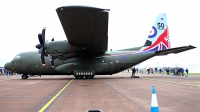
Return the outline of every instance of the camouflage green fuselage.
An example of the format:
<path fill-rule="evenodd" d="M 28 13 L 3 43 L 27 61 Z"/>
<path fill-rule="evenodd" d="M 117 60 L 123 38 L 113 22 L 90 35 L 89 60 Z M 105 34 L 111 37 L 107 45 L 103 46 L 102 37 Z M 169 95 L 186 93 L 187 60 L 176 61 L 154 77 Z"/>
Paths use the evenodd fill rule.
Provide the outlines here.
<path fill-rule="evenodd" d="M 16 65 L 12 71 L 14 72 L 26 74 L 31 74 L 52 75 L 60 74 L 65 75 L 75 75 L 76 70 L 77 71 L 86 72 L 92 72 L 96 75 L 109 75 L 114 74 L 131 67 L 154 56 L 157 54 L 154 52 L 144 52 L 136 53 L 132 51 L 109 51 L 104 54 L 104 55 L 97 57 L 82 57 L 72 58 L 64 61 L 60 61 L 56 59 L 54 60 L 55 66 L 55 68 L 52 68 L 48 57 L 45 58 L 46 66 L 42 66 L 41 64 L 40 57 L 37 53 L 38 52 L 27 52 L 21 53 L 21 58 L 17 59 L 14 58 L 11 62 L 12 65 Z"/>

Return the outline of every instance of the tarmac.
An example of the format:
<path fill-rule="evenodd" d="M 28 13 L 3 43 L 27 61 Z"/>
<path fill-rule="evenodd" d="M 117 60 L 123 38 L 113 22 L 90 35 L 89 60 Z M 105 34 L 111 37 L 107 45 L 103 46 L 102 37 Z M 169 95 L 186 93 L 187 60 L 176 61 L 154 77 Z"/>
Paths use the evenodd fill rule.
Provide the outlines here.
<path fill-rule="evenodd" d="M 26 80 L 21 80 L 21 75 L 15 76 L 15 75 L 8 77 L 5 75 L 0 75 L 0 112 L 35 112 L 39 111 L 58 112 L 83 112 L 95 110 L 100 110 L 103 112 L 149 112 L 151 107 L 152 86 L 156 86 L 156 95 L 157 97 L 159 110 L 162 112 L 199 112 L 200 110 L 199 101 L 200 103 L 200 76 L 190 76 L 186 77 L 182 76 L 171 76 L 156 74 L 157 75 L 149 74 L 135 74 L 141 78 L 136 78 L 130 79 L 131 73 L 127 73 L 121 72 L 121 73 L 110 75 L 97 75 L 92 79 L 81 79 L 77 80 L 72 76 L 60 76 L 56 75 L 52 76 L 50 75 L 39 77 L 30 77 Z"/>

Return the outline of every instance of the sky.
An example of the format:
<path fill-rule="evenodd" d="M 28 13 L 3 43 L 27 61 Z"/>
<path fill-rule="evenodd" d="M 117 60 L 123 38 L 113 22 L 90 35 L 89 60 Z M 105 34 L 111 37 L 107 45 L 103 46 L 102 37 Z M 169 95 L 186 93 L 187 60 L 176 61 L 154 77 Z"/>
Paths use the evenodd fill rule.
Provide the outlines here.
<path fill-rule="evenodd" d="M 89 6 L 101 8 L 110 9 L 109 13 L 108 40 L 108 49 L 116 50 L 140 46 L 144 45 L 153 24 L 156 18 L 158 13 L 165 13 L 167 17 L 171 46 L 172 48 L 177 47 L 192 45 L 198 48 L 177 54 L 172 54 L 165 56 L 160 56 L 154 57 L 140 64 L 146 65 L 150 65 L 158 62 L 163 64 L 172 65 L 176 63 L 184 65 L 196 64 L 200 64 L 200 34 L 199 36 L 200 28 L 200 1 L 198 0 L 129 0 L 119 0 L 115 1 L 107 0 L 60 0 L 53 1 L 47 0 L 8 0 L 4 1 L 0 0 L 0 4 L 0 67 L 3 67 L 6 62 L 10 62 L 14 57 L 16 55 L 21 52 L 32 51 L 38 51 L 35 47 L 39 42 L 38 39 L 38 33 L 40 33 L 45 26 L 46 28 L 46 40 L 55 37 L 55 41 L 58 40 L 65 40 L 67 39 L 58 17 L 55 9 L 61 6 L 79 5 L 84 6 Z"/>

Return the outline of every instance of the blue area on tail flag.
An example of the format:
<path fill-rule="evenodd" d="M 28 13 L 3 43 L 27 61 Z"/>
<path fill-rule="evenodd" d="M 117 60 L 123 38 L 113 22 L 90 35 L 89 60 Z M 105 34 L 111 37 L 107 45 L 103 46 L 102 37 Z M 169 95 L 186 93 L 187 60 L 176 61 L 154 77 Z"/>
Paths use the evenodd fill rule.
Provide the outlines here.
<path fill-rule="evenodd" d="M 167 49 L 165 45 L 162 44 L 162 48 L 163 50 Z"/>
<path fill-rule="evenodd" d="M 153 48 L 150 50 L 148 51 L 157 51 L 159 48 L 159 46 L 155 46 L 157 47 Z"/>

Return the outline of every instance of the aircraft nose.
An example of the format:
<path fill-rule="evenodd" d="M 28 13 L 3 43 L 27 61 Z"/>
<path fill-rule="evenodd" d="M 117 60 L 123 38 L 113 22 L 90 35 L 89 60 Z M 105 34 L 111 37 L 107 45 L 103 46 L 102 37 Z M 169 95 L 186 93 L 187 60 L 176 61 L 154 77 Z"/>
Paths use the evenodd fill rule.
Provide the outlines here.
<path fill-rule="evenodd" d="M 4 68 L 8 70 L 12 70 L 12 66 L 11 62 L 9 62 L 5 64 L 4 67 Z"/>

